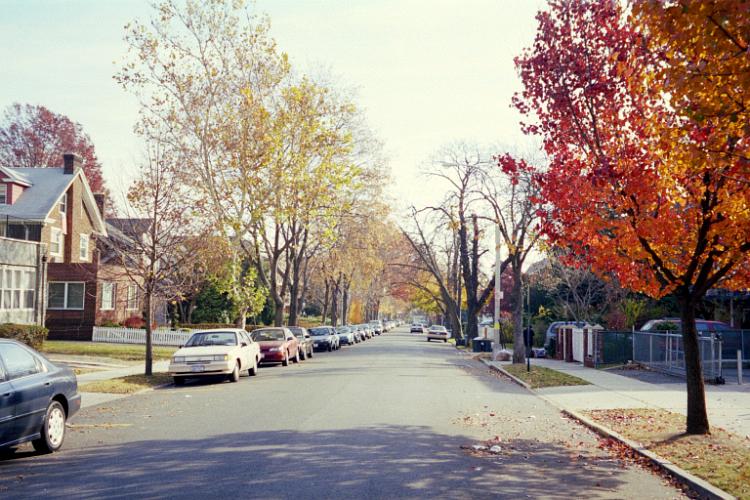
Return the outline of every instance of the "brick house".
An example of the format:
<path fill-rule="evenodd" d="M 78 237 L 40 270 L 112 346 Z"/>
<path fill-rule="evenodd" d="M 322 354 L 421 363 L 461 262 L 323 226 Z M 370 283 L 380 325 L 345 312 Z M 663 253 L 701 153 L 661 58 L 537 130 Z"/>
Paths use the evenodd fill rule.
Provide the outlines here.
<path fill-rule="evenodd" d="M 65 154 L 63 168 L 16 168 L 0 167 L 0 236 L 16 239 L 40 242 L 46 247 L 47 283 L 41 285 L 46 308 L 45 323 L 50 332 L 49 339 L 91 340 L 93 325 L 110 318 L 114 320 L 140 315 L 137 288 L 117 271 L 117 265 L 100 262 L 101 251 L 96 244 L 108 236 L 106 223 L 103 218 L 104 196 L 93 194 L 80 165 L 80 159 L 72 154 Z"/>

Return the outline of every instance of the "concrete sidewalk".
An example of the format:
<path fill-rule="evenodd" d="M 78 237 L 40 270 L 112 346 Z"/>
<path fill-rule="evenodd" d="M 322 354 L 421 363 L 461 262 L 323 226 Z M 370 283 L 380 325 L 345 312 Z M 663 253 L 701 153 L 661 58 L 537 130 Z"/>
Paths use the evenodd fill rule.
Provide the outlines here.
<path fill-rule="evenodd" d="M 587 368 L 580 364 L 548 359 L 532 359 L 532 364 L 549 368 L 581 378 L 592 384 L 587 386 L 576 386 L 535 389 L 536 393 L 560 407 L 574 411 L 583 410 L 625 408 L 660 408 L 685 415 L 687 399 L 685 385 L 679 378 L 669 383 L 650 383 L 602 370 Z M 706 392 L 709 417 L 711 424 L 741 436 L 750 437 L 750 384 L 740 385 L 706 385 Z M 510 363 L 502 362 L 488 362 L 492 365 L 502 366 Z"/>
<path fill-rule="evenodd" d="M 86 383 L 117 378 L 129 375 L 135 375 L 144 373 L 144 363 L 141 363 L 125 366 L 117 364 L 117 360 L 100 360 L 101 362 L 91 362 L 92 358 L 78 356 L 57 355 L 50 358 L 54 363 L 79 366 L 83 363 L 93 368 L 101 368 L 96 371 L 82 374 L 77 376 L 79 387 Z M 129 394 L 114 394 L 85 392 L 81 391 L 82 403 L 81 407 L 84 408 L 97 405 L 130 396 Z M 154 361 L 152 368 L 154 373 L 163 372 L 167 372 L 169 361 Z M 87 361 L 83 361 L 84 357 Z"/>

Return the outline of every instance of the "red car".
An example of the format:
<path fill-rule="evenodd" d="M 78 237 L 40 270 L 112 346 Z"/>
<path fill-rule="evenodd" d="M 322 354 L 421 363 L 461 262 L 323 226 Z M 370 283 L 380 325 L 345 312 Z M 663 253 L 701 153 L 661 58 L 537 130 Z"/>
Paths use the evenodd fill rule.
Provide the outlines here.
<path fill-rule="evenodd" d="M 252 339 L 260 345 L 261 355 L 261 364 L 281 363 L 284 366 L 288 366 L 290 360 L 297 364 L 300 360 L 299 353 L 299 342 L 295 336 L 289 329 L 281 327 L 272 327 L 268 328 L 261 328 L 251 332 Z"/>

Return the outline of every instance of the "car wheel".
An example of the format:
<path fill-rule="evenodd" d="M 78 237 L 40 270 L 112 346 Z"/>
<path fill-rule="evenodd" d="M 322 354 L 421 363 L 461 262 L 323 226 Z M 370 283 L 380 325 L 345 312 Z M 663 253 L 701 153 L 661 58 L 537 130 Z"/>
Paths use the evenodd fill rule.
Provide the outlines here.
<path fill-rule="evenodd" d="M 293 359 L 292 358 L 293 363 L 298 364 L 300 360 L 300 355 L 299 350 L 297 350 Z"/>
<path fill-rule="evenodd" d="M 428 343 L 429 342 L 432 340 L 429 338 L 426 339 Z"/>
<path fill-rule="evenodd" d="M 329 344 L 327 349 L 329 353 L 330 352 L 333 350 L 333 349 L 331 344 Z"/>
<path fill-rule="evenodd" d="M 305 360 L 307 359 L 307 355 L 306 350 L 302 349 L 304 350 L 299 351 L 299 359 L 301 360 Z"/>
<path fill-rule="evenodd" d="M 34 449 L 40 453 L 51 453 L 58 450 L 62 446 L 65 435 L 66 415 L 63 407 L 59 401 L 52 401 L 48 407 L 44 419 L 40 438 L 32 442 Z"/>
<path fill-rule="evenodd" d="M 314 349 L 311 347 L 309 350 L 308 354 L 308 358 L 312 358 L 313 356 Z"/>
<path fill-rule="evenodd" d="M 173 377 L 173 381 L 175 386 L 183 386 L 185 383 L 185 378 L 183 377 Z"/>
<path fill-rule="evenodd" d="M 232 382 L 238 382 L 240 379 L 240 364 L 238 361 L 235 365 L 233 372 L 230 374 L 229 379 Z"/>
<path fill-rule="evenodd" d="M 289 364 L 288 353 L 285 353 L 284 359 L 282 361 L 282 366 L 288 366 Z"/>
<path fill-rule="evenodd" d="M 248 375 L 251 376 L 256 376 L 258 373 L 258 360 L 256 359 L 255 358 L 253 367 L 251 367 L 248 371 Z"/>
<path fill-rule="evenodd" d="M 446 343 L 447 343 L 447 339 L 444 339 L 443 342 Z"/>

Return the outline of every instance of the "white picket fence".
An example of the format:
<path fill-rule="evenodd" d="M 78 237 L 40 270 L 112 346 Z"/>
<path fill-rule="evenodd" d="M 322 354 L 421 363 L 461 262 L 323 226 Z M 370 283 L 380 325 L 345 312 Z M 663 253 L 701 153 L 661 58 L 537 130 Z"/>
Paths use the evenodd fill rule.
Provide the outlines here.
<path fill-rule="evenodd" d="M 97 342 L 133 344 L 138 344 L 145 345 L 146 341 L 146 333 L 145 329 L 138 329 L 119 327 L 103 327 L 95 326 L 93 329 L 93 334 L 92 341 Z M 153 345 L 176 346 L 185 344 L 192 334 L 193 330 L 187 331 L 175 331 L 163 328 L 159 328 L 153 331 L 152 340 Z"/>

